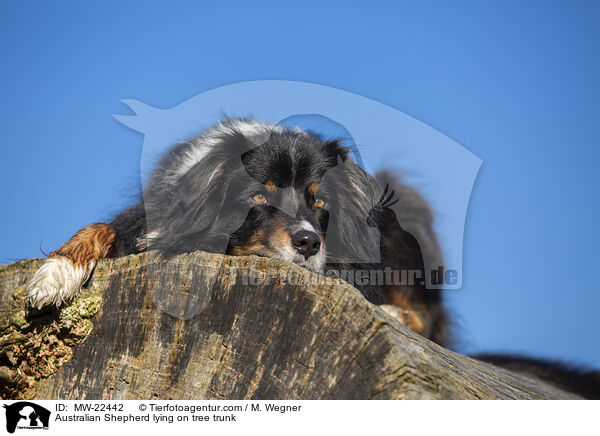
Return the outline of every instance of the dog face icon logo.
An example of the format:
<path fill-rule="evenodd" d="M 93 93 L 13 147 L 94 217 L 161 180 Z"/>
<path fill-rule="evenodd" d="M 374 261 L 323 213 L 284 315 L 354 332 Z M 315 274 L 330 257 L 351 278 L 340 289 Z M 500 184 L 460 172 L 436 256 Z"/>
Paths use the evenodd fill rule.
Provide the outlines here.
<path fill-rule="evenodd" d="M 49 420 L 51 412 L 43 407 L 31 402 L 22 401 L 8 405 L 4 405 L 6 418 L 6 428 L 9 433 L 14 433 L 16 429 L 48 429 L 49 425 Z"/>

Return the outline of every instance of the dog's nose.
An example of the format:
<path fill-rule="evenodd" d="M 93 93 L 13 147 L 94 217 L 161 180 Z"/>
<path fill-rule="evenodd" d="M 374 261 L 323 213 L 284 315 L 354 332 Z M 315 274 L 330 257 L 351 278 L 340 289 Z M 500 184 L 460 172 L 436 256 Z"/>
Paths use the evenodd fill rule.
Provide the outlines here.
<path fill-rule="evenodd" d="M 302 255 L 307 259 L 311 256 L 317 254 L 320 248 L 320 240 L 318 235 L 314 232 L 306 230 L 302 230 L 292 235 L 291 241 L 292 239 L 292 244 L 298 251 Z"/>

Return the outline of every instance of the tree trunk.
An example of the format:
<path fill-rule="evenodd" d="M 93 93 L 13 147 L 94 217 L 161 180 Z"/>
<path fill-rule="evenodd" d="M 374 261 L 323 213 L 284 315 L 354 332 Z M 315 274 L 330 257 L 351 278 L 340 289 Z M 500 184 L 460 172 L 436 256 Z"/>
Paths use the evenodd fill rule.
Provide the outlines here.
<path fill-rule="evenodd" d="M 406 328 L 382 309 L 367 302 L 358 291 L 341 280 L 326 278 L 286 263 L 259 257 L 233 257 L 197 252 L 162 260 L 154 252 L 100 262 L 80 296 L 62 310 L 36 314 L 26 308 L 24 286 L 42 260 L 34 259 L 0 267 L 0 394 L 1 398 L 72 399 L 464 399 L 492 399 L 579 398 L 543 382 L 509 372 L 444 349 Z"/>

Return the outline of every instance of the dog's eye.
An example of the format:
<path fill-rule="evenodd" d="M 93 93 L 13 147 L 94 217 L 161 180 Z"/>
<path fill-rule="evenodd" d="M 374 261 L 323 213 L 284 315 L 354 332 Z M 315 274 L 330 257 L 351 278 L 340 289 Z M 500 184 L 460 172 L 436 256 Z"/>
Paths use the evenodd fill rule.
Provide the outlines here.
<path fill-rule="evenodd" d="M 266 199 L 265 195 L 261 194 L 254 194 L 256 195 L 252 196 L 252 200 L 256 202 L 257 203 L 266 203 L 267 199 Z"/>
<path fill-rule="evenodd" d="M 321 199 L 315 199 L 313 206 L 317 208 L 322 208 L 324 207 L 326 203 Z"/>

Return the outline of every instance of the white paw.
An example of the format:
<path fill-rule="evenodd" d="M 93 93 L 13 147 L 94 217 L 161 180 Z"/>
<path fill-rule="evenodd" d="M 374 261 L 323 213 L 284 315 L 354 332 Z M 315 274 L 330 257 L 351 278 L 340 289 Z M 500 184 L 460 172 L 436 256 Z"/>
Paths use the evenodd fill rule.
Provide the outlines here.
<path fill-rule="evenodd" d="M 90 273 L 94 266 L 95 262 L 91 261 L 87 268 L 79 266 L 74 266 L 70 260 L 64 257 L 52 257 L 47 259 L 41 267 L 36 272 L 27 285 L 28 297 L 32 307 L 39 309 L 51 305 L 59 306 L 75 297 L 88 278 Z"/>

